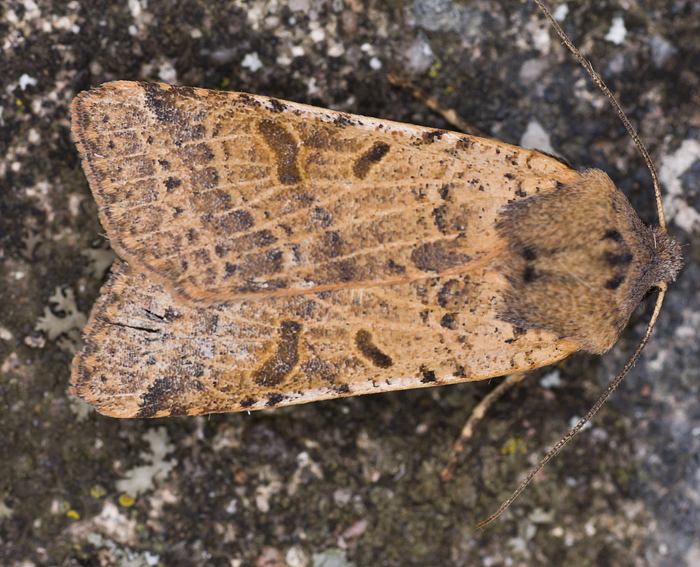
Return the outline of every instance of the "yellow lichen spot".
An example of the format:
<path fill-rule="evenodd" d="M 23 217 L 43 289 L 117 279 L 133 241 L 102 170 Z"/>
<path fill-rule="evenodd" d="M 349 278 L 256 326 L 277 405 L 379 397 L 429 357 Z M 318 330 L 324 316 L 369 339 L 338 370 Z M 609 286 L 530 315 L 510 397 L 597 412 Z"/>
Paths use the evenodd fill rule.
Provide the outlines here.
<path fill-rule="evenodd" d="M 80 519 L 80 513 L 73 509 L 71 509 L 67 511 L 66 515 L 69 519 L 74 520 L 76 521 Z"/>
<path fill-rule="evenodd" d="M 525 442 L 522 438 L 518 437 L 511 437 L 503 445 L 500 450 L 501 454 L 505 456 L 513 456 L 519 453 L 524 455 L 526 452 L 526 446 Z"/>
<path fill-rule="evenodd" d="M 133 506 L 135 503 L 135 499 L 131 496 L 127 494 L 122 494 L 121 496 L 120 494 L 118 501 L 120 505 L 127 508 Z"/>
<path fill-rule="evenodd" d="M 438 77 L 440 73 L 440 70 L 442 65 L 440 61 L 436 60 L 431 66 L 428 71 L 428 76 L 433 79 Z"/>
<path fill-rule="evenodd" d="M 92 498 L 98 499 L 104 497 L 106 494 L 106 490 L 102 487 L 98 485 L 96 485 L 91 488 L 89 493 Z"/>
<path fill-rule="evenodd" d="M 230 85 L 231 81 L 229 77 L 224 77 L 221 82 L 221 88 L 226 88 Z"/>

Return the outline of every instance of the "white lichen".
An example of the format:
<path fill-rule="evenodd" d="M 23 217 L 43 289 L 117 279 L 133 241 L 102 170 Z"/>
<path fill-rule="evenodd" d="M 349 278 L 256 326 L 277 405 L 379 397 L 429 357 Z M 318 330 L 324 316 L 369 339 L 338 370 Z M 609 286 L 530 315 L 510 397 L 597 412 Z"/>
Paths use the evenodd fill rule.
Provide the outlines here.
<path fill-rule="evenodd" d="M 553 16 L 557 21 L 561 22 L 565 20 L 569 12 L 569 8 L 567 4 L 561 4 L 554 9 Z"/>
<path fill-rule="evenodd" d="M 260 59 L 258 54 L 255 52 L 245 54 L 241 64 L 242 67 L 247 69 L 254 73 L 263 67 L 263 65 Z"/>
<path fill-rule="evenodd" d="M 526 129 L 521 138 L 520 143 L 521 146 L 528 149 L 536 149 L 551 154 L 556 154 L 556 153 L 551 144 L 550 137 L 549 135 L 538 121 L 533 119 L 528 124 Z"/>
<path fill-rule="evenodd" d="M 103 277 L 106 271 L 111 265 L 116 257 L 113 251 L 109 248 L 90 248 L 81 251 L 81 255 L 85 256 L 88 261 L 88 272 L 90 277 L 97 280 L 101 280 Z"/>
<path fill-rule="evenodd" d="M 83 422 L 94 410 L 94 408 L 81 399 L 76 396 L 70 394 L 68 395 L 69 407 L 73 413 L 77 422 Z"/>
<path fill-rule="evenodd" d="M 167 431 L 163 426 L 156 429 L 149 429 L 142 438 L 150 445 L 150 451 L 142 451 L 139 456 L 146 464 L 134 467 L 125 473 L 125 478 L 117 481 L 116 486 L 118 490 L 131 496 L 136 497 L 154 488 L 156 482 L 165 480 L 177 463 L 175 459 L 166 460 L 165 458 L 175 447 L 169 443 Z"/>
<path fill-rule="evenodd" d="M 38 83 L 37 79 L 28 75 L 28 74 L 24 73 L 19 77 L 18 84 L 22 91 L 26 90 L 27 87 L 32 86 L 36 86 Z"/>
<path fill-rule="evenodd" d="M 674 153 L 662 157 L 659 173 L 661 182 L 665 185 L 666 193 L 664 200 L 664 206 L 667 216 L 674 221 L 677 226 L 690 233 L 696 228 L 700 226 L 700 213 L 685 200 L 683 192 L 682 177 L 685 173 L 696 161 L 700 160 L 700 142 L 693 139 L 686 139 Z"/>
<path fill-rule="evenodd" d="M 555 370 L 548 373 L 540 379 L 540 384 L 541 386 L 548 389 L 561 386 L 562 383 L 559 370 Z"/>
<path fill-rule="evenodd" d="M 624 20 L 621 16 L 617 16 L 613 18 L 613 19 L 609 30 L 605 37 L 606 40 L 611 42 L 617 45 L 621 45 L 625 40 L 627 33 Z"/>
<path fill-rule="evenodd" d="M 53 311 L 50 307 L 44 307 L 44 313 L 38 320 L 35 326 L 35 330 L 43 332 L 48 336 L 49 340 L 54 340 L 63 335 L 71 341 L 79 340 L 79 334 L 86 322 L 86 316 L 78 310 L 75 300 L 75 296 L 72 289 L 58 286 L 48 301 L 54 305 Z"/>

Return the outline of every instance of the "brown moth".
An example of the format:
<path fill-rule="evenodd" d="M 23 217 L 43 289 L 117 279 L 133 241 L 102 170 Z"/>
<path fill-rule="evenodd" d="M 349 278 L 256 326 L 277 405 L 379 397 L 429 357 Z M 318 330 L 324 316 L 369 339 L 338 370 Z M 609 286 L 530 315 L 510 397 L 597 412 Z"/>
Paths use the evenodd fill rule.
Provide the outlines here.
<path fill-rule="evenodd" d="M 107 416 L 152 417 L 261 409 L 338 397 L 483 379 L 545 366 L 580 350 L 601 354 L 612 346 L 647 290 L 673 280 L 681 264 L 679 246 L 662 229 L 646 227 L 606 174 L 598 170 L 577 171 L 548 155 L 489 139 L 342 113 L 255 95 L 120 80 L 77 95 L 72 104 L 72 131 L 104 226 L 119 259 L 94 308 L 85 332 L 85 347 L 74 359 L 72 390 Z"/>

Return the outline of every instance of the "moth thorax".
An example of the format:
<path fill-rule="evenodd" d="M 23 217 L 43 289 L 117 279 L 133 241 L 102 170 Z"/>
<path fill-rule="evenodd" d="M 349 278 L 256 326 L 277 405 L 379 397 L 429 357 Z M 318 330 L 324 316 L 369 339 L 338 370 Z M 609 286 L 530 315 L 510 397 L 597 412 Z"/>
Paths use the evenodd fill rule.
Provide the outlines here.
<path fill-rule="evenodd" d="M 548 330 L 561 337 L 577 341 L 583 350 L 599 354 L 612 347 L 636 307 L 651 287 L 674 279 L 681 265 L 680 248 L 668 235 L 643 223 L 624 195 L 602 171 L 589 170 L 581 173 L 579 179 L 552 192 L 535 195 L 509 205 L 502 213 L 498 223 L 499 232 L 506 240 L 510 253 L 503 262 L 502 270 L 510 286 L 506 294 L 506 306 L 500 317 L 520 327 Z"/>

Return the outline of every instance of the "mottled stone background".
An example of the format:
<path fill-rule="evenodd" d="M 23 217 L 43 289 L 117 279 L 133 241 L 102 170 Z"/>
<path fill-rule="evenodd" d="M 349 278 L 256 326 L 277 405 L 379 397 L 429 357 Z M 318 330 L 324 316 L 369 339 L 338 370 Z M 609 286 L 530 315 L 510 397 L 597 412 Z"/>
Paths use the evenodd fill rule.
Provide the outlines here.
<path fill-rule="evenodd" d="M 116 421 L 96 414 L 66 393 L 71 356 L 80 343 L 80 332 L 112 257 L 69 135 L 68 103 L 78 91 L 111 79 L 147 79 L 259 93 L 359 113 L 441 127 L 447 125 L 408 94 L 392 88 L 385 77 L 390 69 L 406 76 L 483 131 L 504 140 L 556 151 L 576 165 L 606 169 L 648 221 L 654 220 L 648 174 L 612 111 L 557 41 L 531 2 L 512 0 L 293 0 L 289 2 L 227 0 L 4 0 L 0 5 L 0 314 L 0 565 L 47 565 L 384 566 L 501 565 L 700 566 L 700 373 L 698 359 L 700 228 L 700 3 L 695 0 L 552 0 L 558 17 L 620 96 L 659 165 L 673 233 L 683 242 L 688 265 L 672 290 L 654 338 L 634 372 L 594 424 L 545 471 L 502 521 L 484 533 L 474 533 L 473 522 L 493 510 L 523 471 L 586 410 L 632 350 L 648 318 L 649 306 L 639 312 L 614 350 L 604 358 L 579 356 L 532 376 L 491 411 L 461 461 L 455 482 L 443 484 L 436 478 L 470 409 L 494 384 L 472 384 L 327 402 L 264 413 L 185 419 Z"/>

